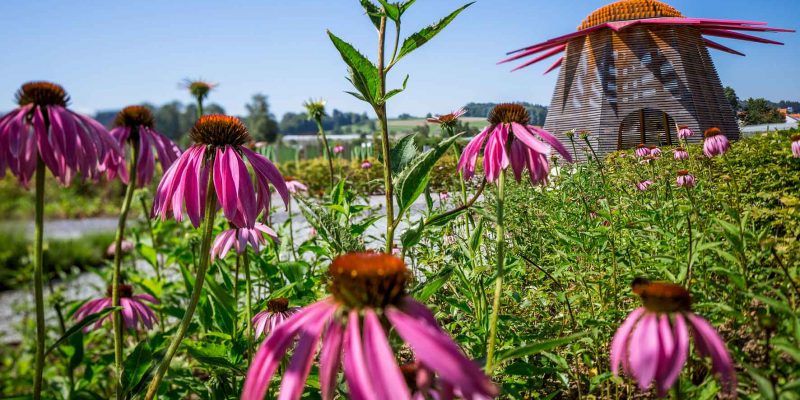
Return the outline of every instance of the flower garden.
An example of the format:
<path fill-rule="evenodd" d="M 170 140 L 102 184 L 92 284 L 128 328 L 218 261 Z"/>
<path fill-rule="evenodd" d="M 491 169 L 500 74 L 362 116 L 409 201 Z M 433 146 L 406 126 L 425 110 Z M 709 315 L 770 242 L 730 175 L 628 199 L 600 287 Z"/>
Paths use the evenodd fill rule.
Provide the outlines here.
<path fill-rule="evenodd" d="M 160 133 L 148 108 L 132 105 L 121 110 L 110 128 L 71 109 L 65 87 L 40 80 L 22 84 L 16 95 L 18 107 L 0 119 L 0 175 L 15 199 L 33 213 L 34 236 L 27 253 L 2 267 L 10 285 L 32 293 L 16 342 L 0 347 L 0 398 L 93 399 L 481 399 L 712 398 L 800 399 L 800 136 L 797 131 L 769 132 L 731 141 L 719 127 L 697 132 L 686 126 L 675 128 L 679 143 L 641 146 L 600 155 L 590 131 L 551 132 L 530 124 L 529 111 L 517 103 L 499 104 L 489 114 L 487 127 L 470 139 L 456 129 L 462 110 L 430 118 L 442 131 L 435 145 L 420 150 L 413 136 L 389 137 L 387 109 L 404 88 L 386 87 L 391 69 L 446 28 L 470 3 L 401 41 L 400 22 L 413 1 L 395 3 L 360 1 L 378 34 L 377 53 L 370 58 L 330 31 L 327 35 L 341 56 L 352 87 L 344 88 L 373 109 L 380 141 L 376 156 L 347 161 L 336 156 L 345 149 L 331 140 L 323 127 L 326 102 L 311 99 L 303 105 L 318 128 L 322 157 L 276 164 L 255 146 L 246 126 L 236 117 L 202 112 L 216 86 L 199 80 L 185 83 L 199 111 L 184 149 Z M 84 198 L 109 199 L 118 218 L 107 256 L 85 271 L 53 270 L 59 254 L 44 221 L 48 209 L 80 192 Z M 107 286 L 95 296 L 68 300 L 56 286 L 83 273 L 97 276 Z M 15 281 L 16 271 L 27 271 L 25 280 Z"/>

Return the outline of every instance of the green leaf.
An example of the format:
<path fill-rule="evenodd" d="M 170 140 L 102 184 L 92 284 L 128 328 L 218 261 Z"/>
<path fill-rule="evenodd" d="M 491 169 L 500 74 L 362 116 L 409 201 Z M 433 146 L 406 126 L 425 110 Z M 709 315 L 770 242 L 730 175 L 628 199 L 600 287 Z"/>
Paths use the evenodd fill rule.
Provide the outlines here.
<path fill-rule="evenodd" d="M 396 175 L 406 168 L 408 165 L 418 153 L 418 151 L 414 140 L 417 134 L 413 133 L 404 137 L 393 146 L 390 152 L 391 168 L 392 174 Z"/>
<path fill-rule="evenodd" d="M 402 88 L 390 90 L 383 98 L 381 103 L 384 103 L 389 99 L 395 95 L 400 93 L 406 89 L 408 78 L 409 80 L 409 75 L 406 75 L 406 76 L 402 84 Z"/>
<path fill-rule="evenodd" d="M 569 343 L 586 335 L 589 332 L 584 332 L 564 337 L 543 341 L 515 348 L 504 352 L 498 355 L 497 363 L 505 362 L 516 358 L 538 354 Z"/>
<path fill-rule="evenodd" d="M 328 31 L 328 34 L 332 42 L 349 68 L 350 72 L 349 80 L 361 95 L 365 101 L 373 105 L 378 104 L 380 97 L 380 74 L 376 66 L 350 44 L 335 36 L 332 32 Z"/>
<path fill-rule="evenodd" d="M 397 201 L 400 210 L 398 214 L 398 219 L 422 193 L 427 185 L 430 178 L 430 173 L 437 161 L 441 158 L 454 142 L 462 136 L 463 132 L 444 140 L 431 149 L 417 156 L 397 177 L 396 184 Z"/>
<path fill-rule="evenodd" d="M 748 373 L 753 379 L 756 383 L 758 387 L 759 391 L 761 395 L 764 399 L 769 400 L 776 399 L 776 395 L 773 388 L 772 383 L 759 371 L 755 368 L 751 366 L 745 366 Z"/>
<path fill-rule="evenodd" d="M 96 322 L 110 313 L 115 310 L 121 310 L 123 307 L 110 307 L 89 315 L 71 327 L 54 343 L 49 347 L 45 353 L 45 357 L 48 355 L 60 345 L 74 335 L 80 332 L 83 328 Z"/>
<path fill-rule="evenodd" d="M 429 41 L 439 33 L 461 13 L 465 9 L 473 4 L 475 2 L 470 2 L 456 10 L 441 20 L 413 34 L 405 39 L 395 61 L 398 60 L 422 46 Z"/>
<path fill-rule="evenodd" d="M 123 392 L 134 395 L 138 393 L 145 387 L 146 377 L 153 368 L 152 359 L 153 361 L 153 353 L 148 341 L 141 341 L 125 359 L 123 363 L 123 367 L 122 382 Z"/>
<path fill-rule="evenodd" d="M 390 3 L 385 0 L 378 0 L 382 5 L 387 17 L 397 23 L 401 22 L 400 21 L 401 13 L 401 9 L 399 3 Z"/>
<path fill-rule="evenodd" d="M 410 226 L 405 230 L 401 236 L 401 242 L 404 248 L 410 248 L 418 244 L 421 239 L 425 227 L 424 222 L 421 218 L 418 222 Z"/>
<path fill-rule="evenodd" d="M 381 18 L 384 14 L 376 5 L 369 0 L 359 0 L 366 13 L 372 22 L 376 29 L 380 29 L 380 24 Z"/>
<path fill-rule="evenodd" d="M 402 14 L 406 12 L 410 7 L 410 6 L 414 4 L 416 0 L 407 0 L 399 5 L 400 10 L 400 14 L 402 17 Z"/>
<path fill-rule="evenodd" d="M 438 272 L 434 278 L 420 285 L 412 291 L 416 294 L 414 296 L 418 301 L 424 302 L 428 299 L 450 280 L 454 271 L 454 267 L 444 267 Z"/>
<path fill-rule="evenodd" d="M 218 367 L 242 373 L 243 371 L 230 359 L 227 351 L 227 347 L 219 344 L 193 342 L 195 343 L 188 343 L 186 347 L 191 356 L 203 364 L 210 366 Z"/>

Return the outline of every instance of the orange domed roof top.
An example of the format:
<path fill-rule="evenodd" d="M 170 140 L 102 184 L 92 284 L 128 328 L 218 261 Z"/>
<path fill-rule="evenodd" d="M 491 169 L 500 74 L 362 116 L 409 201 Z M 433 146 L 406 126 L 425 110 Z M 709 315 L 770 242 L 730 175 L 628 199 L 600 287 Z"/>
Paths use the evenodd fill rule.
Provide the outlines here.
<path fill-rule="evenodd" d="M 677 9 L 658 0 L 620 0 L 600 8 L 589 15 L 577 29 L 582 30 L 608 22 L 667 17 L 684 17 Z"/>

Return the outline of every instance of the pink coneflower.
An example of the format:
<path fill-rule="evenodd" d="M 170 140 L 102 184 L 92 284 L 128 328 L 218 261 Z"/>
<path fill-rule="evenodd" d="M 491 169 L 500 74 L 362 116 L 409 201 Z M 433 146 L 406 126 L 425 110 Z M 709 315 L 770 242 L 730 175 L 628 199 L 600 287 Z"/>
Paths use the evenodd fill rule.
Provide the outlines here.
<path fill-rule="evenodd" d="M 285 177 L 286 184 L 287 188 L 291 194 L 296 194 L 302 192 L 307 192 L 309 187 L 291 177 Z"/>
<path fill-rule="evenodd" d="M 37 161 L 40 157 L 44 164 L 59 181 L 63 185 L 68 186 L 75 176 L 96 180 L 106 171 L 112 180 L 124 159 L 117 143 L 100 123 L 88 117 L 76 113 L 68 109 L 69 96 L 61 86 L 50 82 L 30 82 L 22 85 L 16 94 L 19 107 L 0 119 L 0 178 L 4 176 L 7 167 L 27 189 L 37 167 Z"/>
<path fill-rule="evenodd" d="M 794 158 L 800 158 L 800 135 L 793 135 L 791 139 L 792 141 L 791 148 L 793 155 Z"/>
<path fill-rule="evenodd" d="M 157 320 L 155 313 L 145 302 L 153 304 L 159 304 L 158 300 L 148 294 L 139 294 L 133 295 L 132 286 L 123 284 L 119 286 L 121 312 L 124 325 L 126 329 L 136 329 L 140 326 L 149 330 Z M 84 304 L 74 313 L 73 317 L 76 321 L 80 321 L 90 315 L 112 307 L 112 299 L 111 286 L 107 291 L 106 297 L 94 299 L 89 301 Z M 112 314 L 109 313 L 92 325 L 89 325 L 84 328 L 84 332 L 99 329 L 104 322 L 111 320 Z"/>
<path fill-rule="evenodd" d="M 458 169 L 462 171 L 464 179 L 471 179 L 474 175 L 477 158 L 485 141 L 484 156 L 484 171 L 488 182 L 494 182 L 508 165 L 512 166 L 517 182 L 521 180 L 523 169 L 528 168 L 531 182 L 537 184 L 546 182 L 549 172 L 549 157 L 552 145 L 565 159 L 571 162 L 571 156 L 557 138 L 545 130 L 529 125 L 530 117 L 528 111 L 520 104 L 499 104 L 491 111 L 488 119 L 490 124 L 465 147 L 458 164 Z"/>
<path fill-rule="evenodd" d="M 449 201 L 450 196 L 448 192 L 444 191 L 439 193 L 439 198 L 440 202 L 446 202 L 448 199 Z"/>
<path fill-rule="evenodd" d="M 127 144 L 138 147 L 137 178 L 137 187 L 143 187 L 149 185 L 154 175 L 155 169 L 155 159 L 157 155 L 163 171 L 166 171 L 181 154 L 180 149 L 169 139 L 154 129 L 154 120 L 150 110 L 143 106 L 128 106 L 118 113 L 114 122 L 115 127 L 110 133 L 117 141 L 121 149 Z M 127 183 L 129 173 L 125 167 L 119 169 L 121 179 Z"/>
<path fill-rule="evenodd" d="M 694 133 L 689 127 L 685 125 L 681 125 L 678 129 L 677 135 L 679 139 L 684 140 L 694 135 Z"/>
<path fill-rule="evenodd" d="M 246 128 L 237 118 L 221 115 L 210 115 L 201 117 L 191 130 L 190 137 L 195 143 L 167 170 L 158 187 L 153 207 L 154 213 L 166 219 L 169 215 L 179 221 L 183 220 L 183 205 L 194 227 L 199 227 L 206 204 L 206 194 L 208 178 L 213 177 L 213 188 L 226 218 L 238 227 L 254 228 L 258 216 L 261 212 L 268 213 L 270 204 L 270 183 L 276 189 L 285 203 L 289 203 L 289 191 L 283 178 L 278 170 L 268 159 L 244 146 L 250 138 Z M 242 156 L 246 157 L 252 167 L 255 177 L 255 188 Z"/>
<path fill-rule="evenodd" d="M 300 307 L 289 307 L 289 300 L 285 298 L 277 298 L 268 301 L 266 310 L 260 312 L 253 317 L 252 323 L 255 328 L 255 338 L 259 337 L 263 334 L 268 337 L 276 328 L 292 315 L 300 311 Z"/>
<path fill-rule="evenodd" d="M 330 297 L 302 309 L 276 328 L 263 343 L 254 357 L 245 382 L 242 399 L 249 400 L 262 399 L 273 376 L 288 349 L 299 335 L 297 344 L 282 381 L 280 389 L 281 398 L 298 399 L 301 395 L 316 353 L 320 348 L 319 379 L 322 398 L 327 400 L 335 397 L 338 371 L 342 364 L 350 398 L 357 399 L 409 399 L 411 392 L 398 365 L 385 329 L 392 329 L 408 344 L 416 359 L 445 385 L 449 385 L 455 392 L 468 399 L 492 397 L 497 394 L 497 389 L 475 364 L 464 356 L 459 348 L 439 326 L 430 310 L 406 294 L 408 272 L 402 260 L 387 254 L 369 253 L 353 253 L 336 258 L 328 270 Z"/>
<path fill-rule="evenodd" d="M 735 394 L 736 378 L 732 360 L 721 337 L 705 319 L 691 312 L 691 296 L 683 287 L 669 283 L 651 282 L 637 277 L 633 284 L 633 290 L 641 299 L 644 306 L 633 310 L 614 335 L 611 345 L 610 361 L 613 374 L 618 375 L 621 364 L 625 373 L 637 380 L 641 390 L 645 390 L 654 382 L 660 396 L 664 396 L 677 380 L 688 357 L 690 334 L 694 340 L 696 350 L 702 356 L 711 358 L 713 371 L 718 374 L 726 392 Z"/>
<path fill-rule="evenodd" d="M 653 184 L 653 181 L 649 180 L 644 180 L 636 183 L 637 190 L 638 190 L 642 192 L 647 191 L 649 187 Z"/>
<path fill-rule="evenodd" d="M 705 138 L 703 147 L 703 151 L 706 156 L 710 158 L 721 155 L 728 151 L 730 143 L 728 139 L 719 128 L 713 128 L 706 130 L 704 134 Z"/>
<path fill-rule="evenodd" d="M 370 161 L 366 160 L 365 160 L 361 163 L 360 168 L 365 170 L 367 169 L 371 169 L 373 165 Z"/>
<path fill-rule="evenodd" d="M 460 108 L 447 114 L 437 115 L 431 118 L 427 118 L 427 122 L 436 124 L 440 125 L 444 127 L 453 127 L 461 116 L 463 116 L 466 112 L 465 108 Z"/>
<path fill-rule="evenodd" d="M 686 149 L 682 148 L 683 147 L 679 147 L 675 149 L 674 150 L 674 159 L 680 161 L 689 159 L 689 155 Z"/>
<path fill-rule="evenodd" d="M 662 151 L 659 147 L 655 146 L 650 146 L 649 149 L 649 155 L 653 156 L 654 157 L 659 157 L 662 155 Z"/>
<path fill-rule="evenodd" d="M 128 254 L 134 249 L 134 243 L 128 240 L 122 240 L 121 245 L 121 250 L 123 255 Z M 112 257 L 116 254 L 116 243 L 114 242 L 107 247 L 106 254 L 107 256 Z"/>
<path fill-rule="evenodd" d="M 694 176 L 690 174 L 688 170 L 679 170 L 677 173 L 677 186 L 680 187 L 693 188 L 696 184 L 696 180 Z"/>
<path fill-rule="evenodd" d="M 336 145 L 335 147 L 334 145 L 333 152 L 335 154 L 339 154 L 344 152 L 345 148 L 343 145 Z"/>
<path fill-rule="evenodd" d="M 636 156 L 641 158 L 650 155 L 650 149 L 644 144 L 639 144 L 636 148 L 634 152 Z"/>
<path fill-rule="evenodd" d="M 212 259 L 223 258 L 227 255 L 231 248 L 234 248 L 237 254 L 243 254 L 248 244 L 257 253 L 261 251 L 266 242 L 265 234 L 272 240 L 277 243 L 278 239 L 277 233 L 269 227 L 256 221 L 253 228 L 239 228 L 226 230 L 217 235 L 211 249 L 211 253 Z"/>

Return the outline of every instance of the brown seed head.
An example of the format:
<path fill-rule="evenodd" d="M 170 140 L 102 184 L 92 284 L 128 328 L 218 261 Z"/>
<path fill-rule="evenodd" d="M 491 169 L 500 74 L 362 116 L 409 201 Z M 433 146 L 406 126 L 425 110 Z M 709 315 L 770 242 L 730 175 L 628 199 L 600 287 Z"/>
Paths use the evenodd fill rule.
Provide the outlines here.
<path fill-rule="evenodd" d="M 671 283 L 663 282 L 651 282 L 643 278 L 636 278 L 632 284 L 632 291 L 640 297 L 645 308 L 650 311 L 655 312 L 667 313 L 672 312 L 685 312 L 691 310 L 691 295 L 685 288 Z"/>
<path fill-rule="evenodd" d="M 723 134 L 722 133 L 721 129 L 720 129 L 716 127 L 713 127 L 708 129 L 704 132 L 704 136 L 707 138 L 719 135 Z"/>
<path fill-rule="evenodd" d="M 114 125 L 120 127 L 136 127 L 141 126 L 151 128 L 154 126 L 154 120 L 152 114 L 148 108 L 143 106 L 136 105 L 132 106 L 127 106 L 120 111 L 115 118 Z"/>
<path fill-rule="evenodd" d="M 796 134 L 792 136 L 791 139 L 793 142 L 798 141 L 800 141 L 800 134 Z"/>
<path fill-rule="evenodd" d="M 218 84 L 212 83 L 206 81 L 200 80 L 190 80 L 188 79 L 184 81 L 183 87 L 187 88 L 192 96 L 201 100 L 207 98 L 209 94 Z"/>
<path fill-rule="evenodd" d="M 229 116 L 215 114 L 203 116 L 198 120 L 191 130 L 189 135 L 194 142 L 207 145 L 218 146 L 224 146 L 228 145 L 235 146 L 241 146 L 251 140 L 250 136 L 246 127 L 238 118 Z"/>
<path fill-rule="evenodd" d="M 488 120 L 493 126 L 502 123 L 510 123 L 515 122 L 524 125 L 528 125 L 530 121 L 529 113 L 525 107 L 519 104 L 511 103 L 502 103 L 504 104 L 499 104 L 492 109 L 488 117 Z"/>
<path fill-rule="evenodd" d="M 120 284 L 118 289 L 120 298 L 128 298 L 132 297 L 133 293 L 133 289 L 131 285 L 125 284 Z M 107 297 L 112 297 L 112 286 L 108 286 L 107 291 Z"/>
<path fill-rule="evenodd" d="M 276 298 L 268 301 L 267 306 L 268 311 L 274 313 L 280 313 L 284 312 L 288 310 L 289 300 L 286 298 Z"/>
<path fill-rule="evenodd" d="M 684 176 L 689 175 L 689 171 L 684 169 L 682 170 L 677 171 L 677 175 L 680 176 Z"/>
<path fill-rule="evenodd" d="M 382 253 L 366 252 L 362 253 L 351 253 L 337 257 L 328 269 L 329 281 L 329 290 L 337 301 L 351 308 L 359 308 L 369 307 L 382 308 L 388 305 L 397 304 L 405 294 L 405 286 L 408 279 L 408 272 L 404 263 L 401 259 L 391 255 Z"/>
<path fill-rule="evenodd" d="M 52 105 L 65 107 L 70 99 L 63 87 L 54 83 L 42 81 L 36 81 L 23 84 L 17 92 L 15 96 L 17 102 L 21 107 L 29 104 L 33 104 L 37 106 L 47 106 Z"/>

